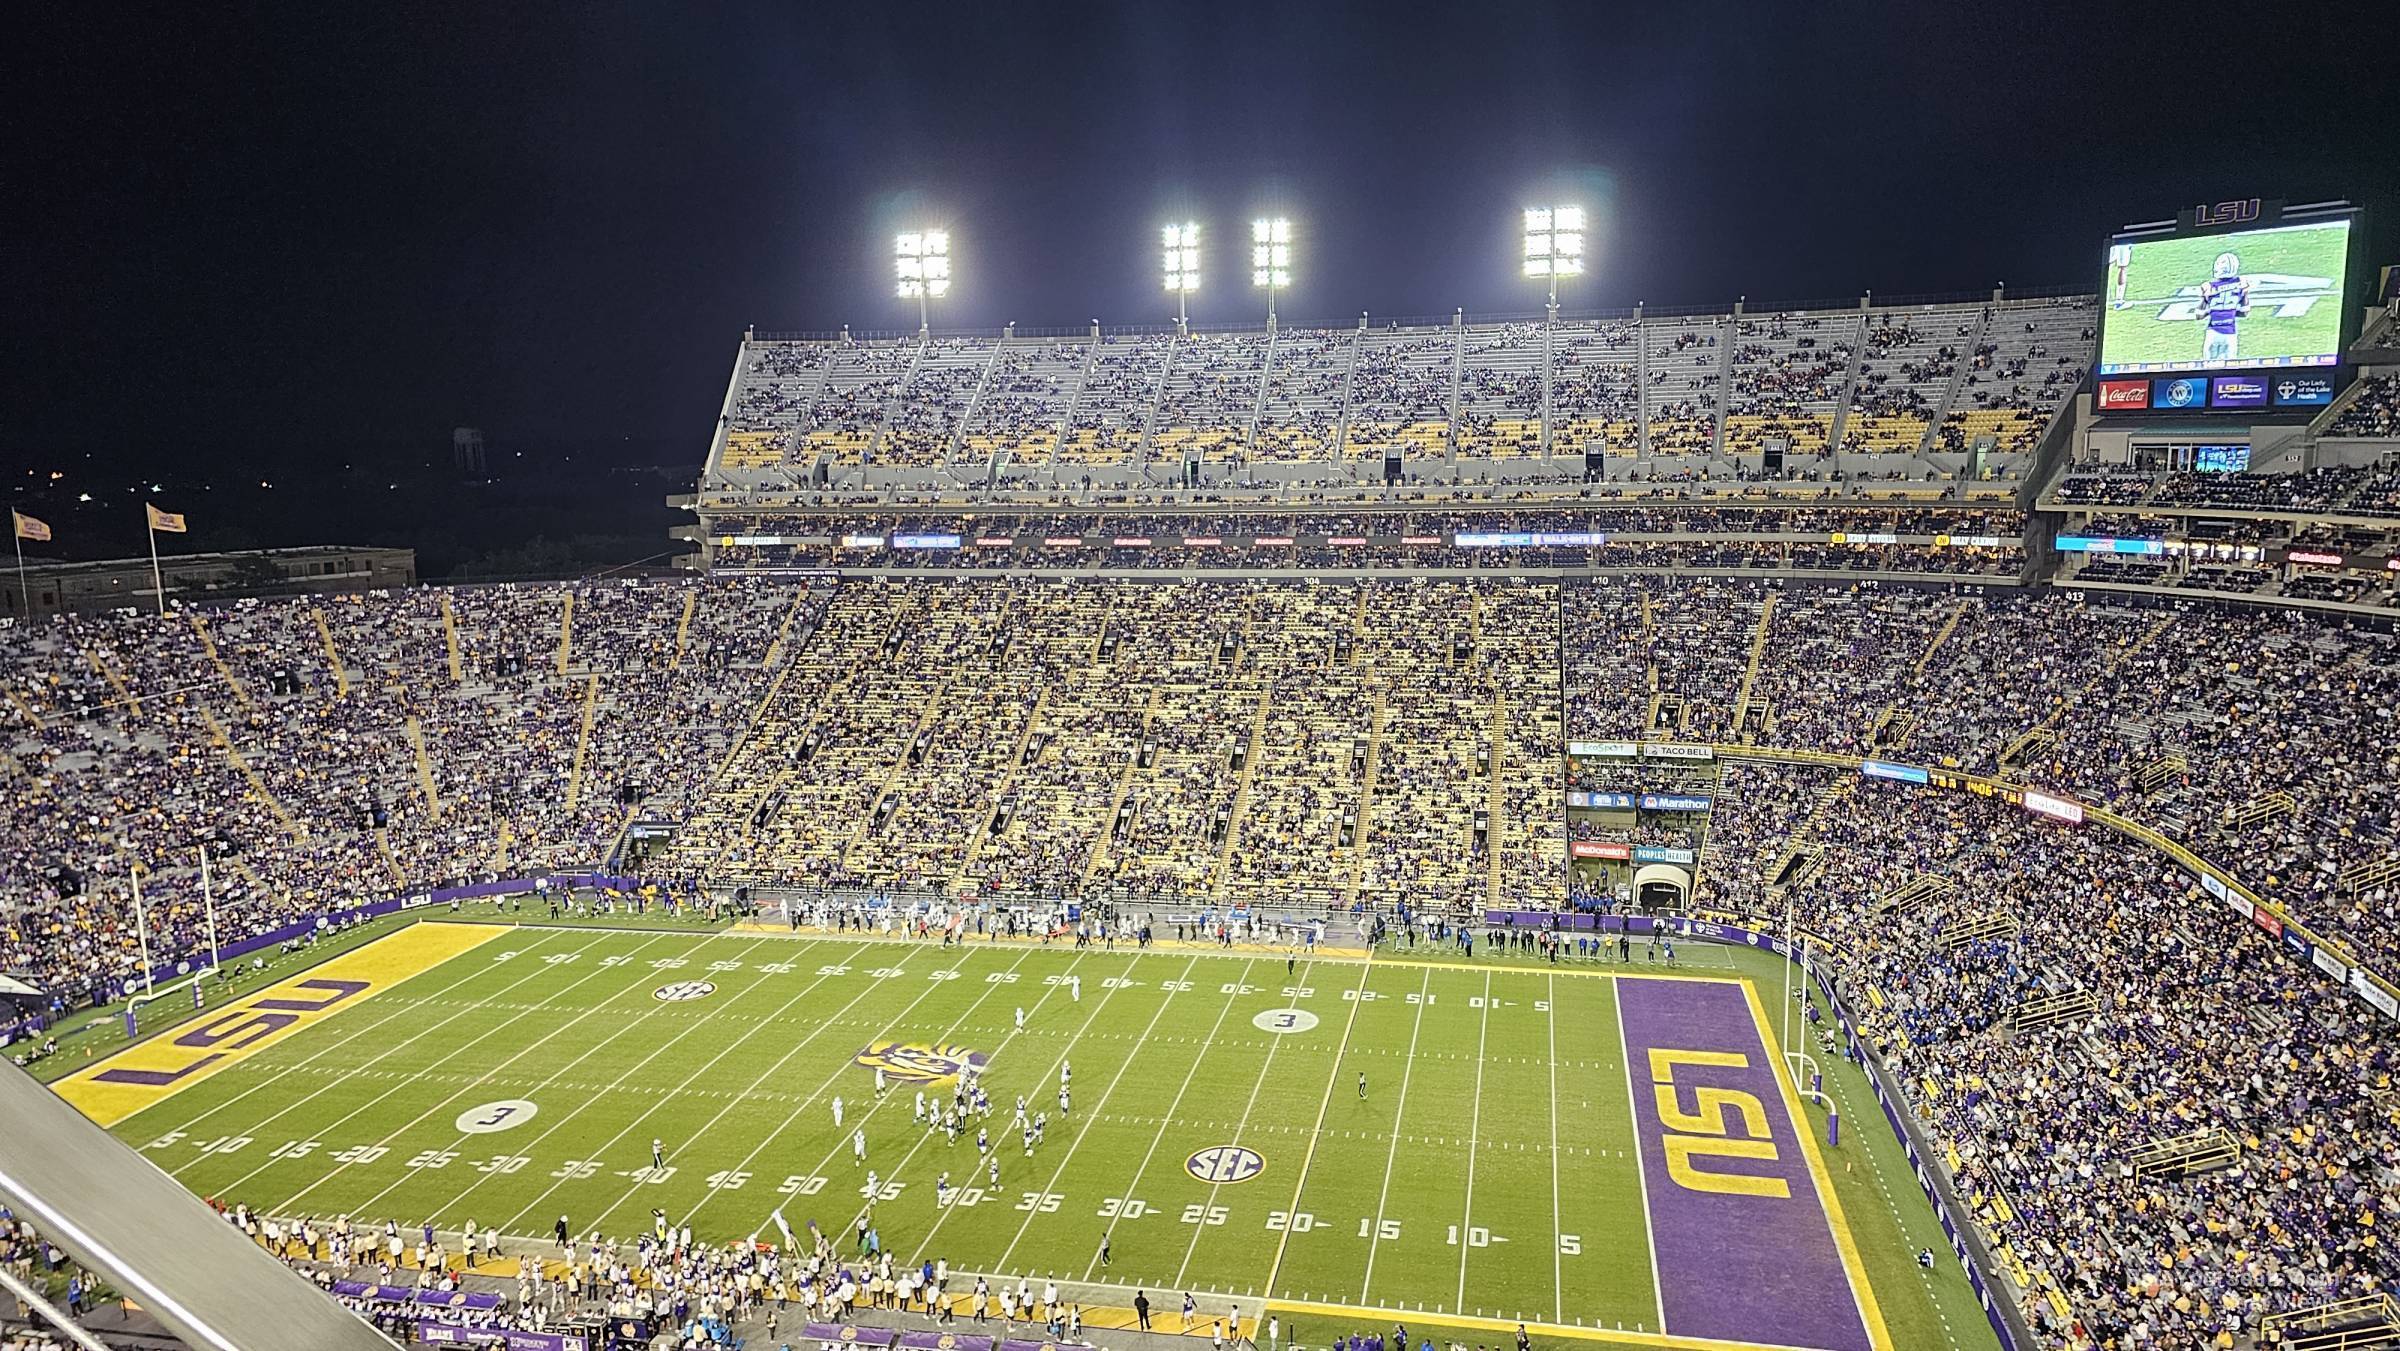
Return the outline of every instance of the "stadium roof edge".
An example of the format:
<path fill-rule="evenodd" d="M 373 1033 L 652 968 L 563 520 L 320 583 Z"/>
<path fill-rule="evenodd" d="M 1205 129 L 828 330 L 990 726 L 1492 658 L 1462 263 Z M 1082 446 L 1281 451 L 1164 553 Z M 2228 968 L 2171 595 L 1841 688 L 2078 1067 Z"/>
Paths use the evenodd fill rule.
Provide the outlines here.
<path fill-rule="evenodd" d="M 2001 303 L 2097 297 L 2095 287 L 2087 286 L 1999 287 L 1975 291 L 1892 294 L 1864 293 L 1850 298 L 1740 302 L 1745 314 L 1836 313 L 1938 305 L 1990 304 L 1998 290 Z M 1709 304 L 1563 309 L 1558 317 L 1563 322 L 1661 317 L 1732 316 L 1735 302 Z M 840 329 L 832 330 L 752 330 L 746 337 L 755 342 L 866 341 L 912 340 L 925 335 L 916 329 Z M 1095 326 L 932 328 L 932 338 L 1087 338 Z M 1458 314 L 1437 316 L 1381 315 L 1364 311 L 1369 325 L 1446 326 L 1458 321 Z M 1174 323 L 1102 324 L 1096 325 L 1102 336 L 1139 336 L 1177 332 Z M 1540 321 L 1545 317 L 1538 311 L 1463 312 L 1468 325 Z M 1263 332 L 1264 322 L 1233 320 L 1188 325 L 1192 332 Z M 1354 315 L 1334 321 L 1301 323 L 1279 315 L 1278 329 L 1344 329 L 1356 327 L 1360 319 Z"/>

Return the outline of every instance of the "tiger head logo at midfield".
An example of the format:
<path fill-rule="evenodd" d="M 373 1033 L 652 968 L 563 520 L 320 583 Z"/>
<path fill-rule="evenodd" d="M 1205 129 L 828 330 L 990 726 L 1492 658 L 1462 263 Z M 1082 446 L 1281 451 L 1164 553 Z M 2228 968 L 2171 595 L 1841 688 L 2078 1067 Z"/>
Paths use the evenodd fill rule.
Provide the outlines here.
<path fill-rule="evenodd" d="M 956 1043 L 909 1043 L 881 1040 L 872 1043 L 858 1053 L 853 1063 L 863 1068 L 883 1070 L 887 1076 L 902 1082 L 937 1082 L 951 1080 L 970 1070 L 980 1073 L 988 1062 L 987 1054 Z"/>

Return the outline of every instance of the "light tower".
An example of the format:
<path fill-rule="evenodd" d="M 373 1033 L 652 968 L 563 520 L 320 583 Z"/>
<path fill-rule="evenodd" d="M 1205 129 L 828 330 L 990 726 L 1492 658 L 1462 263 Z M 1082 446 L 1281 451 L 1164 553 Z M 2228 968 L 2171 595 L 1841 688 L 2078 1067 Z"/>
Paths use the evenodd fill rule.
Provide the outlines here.
<path fill-rule="evenodd" d="M 1276 323 L 1275 298 L 1278 290 L 1288 288 L 1290 283 L 1291 227 L 1287 218 L 1257 218 L 1253 223 L 1253 285 L 1266 289 L 1268 301 L 1268 325 L 1271 331 Z"/>
<path fill-rule="evenodd" d="M 1559 302 L 1559 281 L 1561 277 L 1578 276 L 1584 272 L 1585 210 L 1575 205 L 1524 209 L 1523 268 L 1527 278 L 1546 279 L 1548 286 L 1547 308 L 1550 319 L 1555 323 Z"/>
<path fill-rule="evenodd" d="M 1188 335 L 1187 298 L 1199 286 L 1199 228 L 1195 222 L 1187 221 L 1180 224 L 1169 224 L 1161 227 L 1162 271 L 1165 289 L 1177 298 L 1179 332 Z"/>
<path fill-rule="evenodd" d="M 929 331 L 929 299 L 945 297 L 950 285 L 951 276 L 948 235 L 943 229 L 900 233 L 895 240 L 895 261 L 898 297 L 919 300 L 921 332 Z"/>

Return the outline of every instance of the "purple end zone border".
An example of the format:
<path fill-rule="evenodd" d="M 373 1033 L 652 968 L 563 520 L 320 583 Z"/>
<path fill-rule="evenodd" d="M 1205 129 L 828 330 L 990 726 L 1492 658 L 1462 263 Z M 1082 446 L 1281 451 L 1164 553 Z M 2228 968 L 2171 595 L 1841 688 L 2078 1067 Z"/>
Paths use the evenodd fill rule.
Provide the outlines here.
<path fill-rule="evenodd" d="M 1616 982 L 1664 1327 L 1668 1335 L 1772 1344 L 1826 1351 L 1875 1351 L 1798 1134 L 1806 1125 L 1792 1121 L 1742 985 L 1717 981 L 1630 979 Z M 1721 1178 L 1746 1191 L 1696 1189 L 1670 1173 L 1668 1136 L 1709 1143 L 1741 1142 L 1763 1125 L 1769 1155 L 1752 1159 L 1694 1152 L 1683 1166 L 1697 1180 Z M 1742 1065 L 1675 1064 L 1670 1085 L 1654 1082 L 1652 1050 L 1738 1054 Z M 1661 1088 L 1679 1113 L 1719 1117 L 1723 1135 L 1676 1129 L 1662 1117 Z M 1725 1106 L 1712 1111 L 1700 1091 L 1717 1089 Z"/>

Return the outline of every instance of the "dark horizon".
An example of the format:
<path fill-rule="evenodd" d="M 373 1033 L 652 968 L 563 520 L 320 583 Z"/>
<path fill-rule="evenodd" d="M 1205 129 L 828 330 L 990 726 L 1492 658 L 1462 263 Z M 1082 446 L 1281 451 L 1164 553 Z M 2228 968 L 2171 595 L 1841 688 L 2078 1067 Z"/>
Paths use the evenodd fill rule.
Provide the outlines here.
<path fill-rule="evenodd" d="M 2382 141 L 2400 120 L 2400 90 L 2369 67 L 2388 19 L 2360 5 L 2278 16 L 2227 81 L 2195 73 L 2189 45 L 2160 38 L 2259 29 L 2258 10 L 2036 5 L 1995 13 L 1870 6 L 1733 6 L 1628 15 L 1589 6 L 1392 5 L 912 7 L 905 14 L 726 4 L 695 11 L 550 5 L 325 14 L 269 5 L 197 12 L 54 10 L 21 17 L 9 158 L 22 194 L 0 447 L 14 501 L 55 515 L 126 500 L 154 481 L 202 528 L 237 524 L 279 544 L 297 527 L 260 482 L 323 483 L 352 496 L 412 474 L 444 475 L 451 426 L 480 426 L 502 466 L 698 464 L 741 331 L 914 330 L 915 306 L 891 294 L 890 235 L 921 223 L 952 230 L 960 278 L 935 327 L 1161 325 L 1174 315 L 1157 277 L 1157 226 L 1194 217 L 1208 230 L 1194 323 L 1255 323 L 1265 310 L 1236 255 L 1253 214 L 1287 213 L 1300 232 L 1286 322 L 1538 312 L 1542 294 L 1516 270 L 1519 207 L 1572 200 L 1593 212 L 1594 274 L 1565 292 L 1566 308 L 1713 307 L 1989 291 L 2097 287 L 2108 233 L 2204 200 L 2348 198 L 2366 207 L 2365 264 L 2400 262 L 2400 161 Z M 387 534 L 441 525 L 439 493 L 401 513 L 360 511 Z"/>

